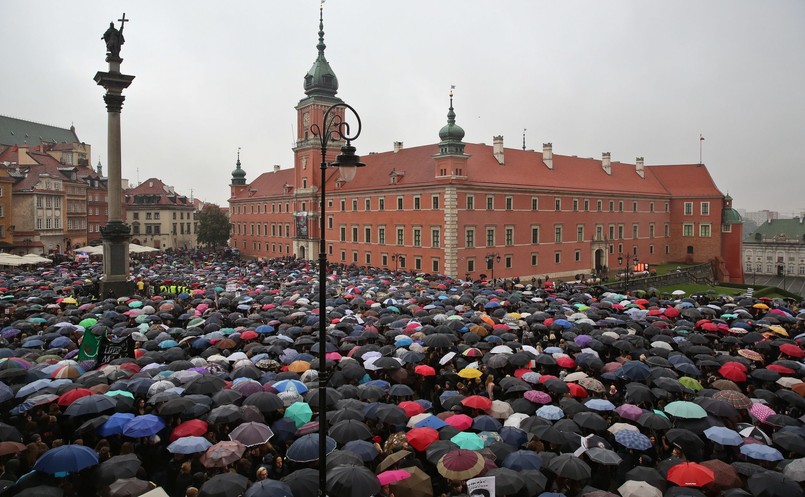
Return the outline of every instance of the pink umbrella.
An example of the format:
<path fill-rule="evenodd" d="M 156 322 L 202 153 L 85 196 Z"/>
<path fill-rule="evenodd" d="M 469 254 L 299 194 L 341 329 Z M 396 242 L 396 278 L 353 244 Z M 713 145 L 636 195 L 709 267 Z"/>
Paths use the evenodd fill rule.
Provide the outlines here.
<path fill-rule="evenodd" d="M 381 473 L 376 476 L 380 482 L 381 486 L 389 485 L 403 480 L 407 478 L 411 477 L 411 475 L 408 471 L 402 470 L 389 470 Z"/>
<path fill-rule="evenodd" d="M 534 403 L 543 404 L 549 404 L 552 400 L 550 395 L 544 392 L 535 390 L 529 390 L 524 393 L 524 398 Z"/>
<path fill-rule="evenodd" d="M 635 405 L 631 404 L 622 404 L 615 409 L 615 412 L 622 418 L 631 420 L 635 421 L 643 414 L 643 410 L 639 407 Z"/>
<path fill-rule="evenodd" d="M 749 410 L 750 414 L 760 421 L 765 422 L 768 417 L 777 414 L 774 410 L 761 403 L 753 403 L 752 407 Z"/>

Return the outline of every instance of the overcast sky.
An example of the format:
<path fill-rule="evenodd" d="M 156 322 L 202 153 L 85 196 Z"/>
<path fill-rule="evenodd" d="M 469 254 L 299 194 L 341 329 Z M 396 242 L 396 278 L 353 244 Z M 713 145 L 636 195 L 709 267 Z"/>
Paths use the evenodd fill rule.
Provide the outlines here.
<path fill-rule="evenodd" d="M 644 156 L 647 164 L 698 163 L 702 134 L 703 159 L 721 190 L 735 197 L 735 208 L 779 210 L 783 215 L 804 211 L 805 71 L 805 3 L 801 0 L 620 1 L 452 0 L 330 0 L 324 5 L 326 55 L 340 82 L 339 96 L 359 111 L 365 128 L 356 145 L 359 155 L 390 150 L 395 140 L 408 147 L 438 142 L 438 130 L 445 124 L 450 85 L 455 85 L 456 120 L 466 131 L 465 141 L 491 143 L 492 135 L 503 134 L 506 147 L 521 147 L 524 127 L 527 147 L 540 150 L 543 142 L 553 142 L 554 153 L 600 158 L 603 151 L 612 152 L 612 160 L 633 163 L 636 156 Z M 93 147 L 92 163 L 106 163 L 106 114 L 102 89 L 93 82 L 95 72 L 106 69 L 103 31 L 126 12 L 122 72 L 135 76 L 123 108 L 123 177 L 135 181 L 157 176 L 183 193 L 225 206 L 238 146 L 248 182 L 275 164 L 291 168 L 296 105 L 303 96 L 303 77 L 316 58 L 319 0 L 117 1 L 3 0 L 0 13 L 5 20 L 0 35 L 4 53 L 0 92 L 0 114 L 67 128 L 74 123 L 79 138 Z"/>

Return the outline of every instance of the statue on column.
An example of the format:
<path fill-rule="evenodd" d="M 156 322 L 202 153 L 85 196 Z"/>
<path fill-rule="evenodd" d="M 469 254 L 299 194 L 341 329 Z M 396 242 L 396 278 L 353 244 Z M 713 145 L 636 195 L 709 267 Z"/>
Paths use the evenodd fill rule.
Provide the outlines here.
<path fill-rule="evenodd" d="M 123 34 L 124 23 L 130 20 L 125 18 L 125 13 L 119 21 L 121 21 L 121 28 L 118 30 L 111 21 L 109 27 L 105 32 L 102 37 L 106 44 L 107 50 L 107 54 L 118 59 L 122 44 L 125 42 Z"/>

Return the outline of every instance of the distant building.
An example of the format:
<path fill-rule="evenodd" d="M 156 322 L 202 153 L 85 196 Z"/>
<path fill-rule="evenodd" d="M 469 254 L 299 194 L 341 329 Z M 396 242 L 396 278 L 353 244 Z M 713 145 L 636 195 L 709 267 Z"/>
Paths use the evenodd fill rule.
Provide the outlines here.
<path fill-rule="evenodd" d="M 760 226 L 761 225 L 769 220 L 779 219 L 780 215 L 778 211 L 763 210 L 757 211 L 747 211 L 743 209 L 738 209 L 738 211 L 741 215 L 744 221 L 748 221 L 752 223 L 756 226 Z"/>
<path fill-rule="evenodd" d="M 196 232 L 197 234 L 196 213 L 200 206 L 199 202 L 177 193 L 172 186 L 165 185 L 162 181 L 156 178 L 150 178 L 142 183 L 123 192 L 126 209 L 126 223 L 132 227 L 132 243 L 150 246 L 161 250 L 172 249 L 185 249 L 197 247 Z"/>
<path fill-rule="evenodd" d="M 805 276 L 805 215 L 789 219 L 770 219 L 761 225 L 744 240 L 742 257 L 745 274 L 752 274 L 798 276 Z"/>
<path fill-rule="evenodd" d="M 72 249 L 100 239 L 99 227 L 107 223 L 107 181 L 100 169 L 94 170 L 89 165 L 91 147 L 78 139 L 74 126 L 66 129 L 0 115 L 0 163 L 13 182 L 12 192 L 16 194 L 12 220 L 5 228 L 14 227 L 9 248 L 21 253 L 47 254 L 68 252 Z"/>
<path fill-rule="evenodd" d="M 647 165 L 641 156 L 632 165 L 612 160 L 608 152 L 598 159 L 556 154 L 552 143 L 544 143 L 541 152 L 504 147 L 503 136 L 492 137 L 492 145 L 464 142 L 465 132 L 458 123 L 451 94 L 445 125 L 432 124 L 437 143 L 407 148 L 397 141 L 391 151 L 363 156 L 366 167 L 360 169 L 354 181 L 346 183 L 336 168 L 327 170 L 325 234 L 320 232 L 321 148 L 312 126 L 321 123 L 326 109 L 337 102 L 338 81 L 324 55 L 323 23 L 320 19 L 318 56 L 304 79 L 305 96 L 297 104 L 297 131 L 293 168 L 276 167 L 248 182 L 239 158 L 232 173 L 229 202 L 233 244 L 244 256 L 318 258 L 320 240 L 324 234 L 329 262 L 439 273 L 475 280 L 483 275 L 499 278 L 566 278 L 617 267 L 620 254 L 638 255 L 640 262 L 655 264 L 668 262 L 713 263 L 720 281 L 741 281 L 740 247 L 742 234 L 741 217 L 732 207 L 732 198 L 721 193 L 704 165 Z M 344 142 L 332 141 L 327 148 L 327 160 L 333 160 Z"/>

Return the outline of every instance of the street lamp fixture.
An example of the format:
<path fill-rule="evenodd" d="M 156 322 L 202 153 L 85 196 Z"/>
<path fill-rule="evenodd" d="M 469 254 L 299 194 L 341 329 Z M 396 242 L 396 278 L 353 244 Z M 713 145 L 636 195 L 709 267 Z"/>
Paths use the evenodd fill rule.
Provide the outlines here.
<path fill-rule="evenodd" d="M 399 262 L 404 256 L 404 254 L 400 253 L 395 253 L 391 255 L 391 260 L 394 261 L 395 265 L 395 273 L 398 269 Z"/>
<path fill-rule="evenodd" d="M 638 259 L 637 255 L 627 254 L 626 255 L 620 254 L 618 257 L 618 264 L 620 265 L 625 263 L 625 282 L 624 293 L 628 293 L 629 289 L 629 276 L 632 265 L 638 263 Z"/>
<path fill-rule="evenodd" d="M 494 267 L 495 263 L 499 263 L 502 259 L 498 253 L 490 253 L 485 256 L 486 266 L 487 264 L 487 269 L 491 270 L 491 278 L 494 284 L 495 279 L 494 272 Z"/>
<path fill-rule="evenodd" d="M 365 166 L 355 154 L 355 150 L 350 141 L 357 139 L 361 131 L 360 117 L 352 107 L 345 103 L 339 102 L 329 107 L 324 113 L 321 124 L 315 123 L 311 126 L 312 135 L 318 138 L 321 149 L 320 219 L 319 278 L 319 374 L 318 378 L 319 394 L 319 493 L 321 497 L 326 496 L 326 447 L 327 425 L 326 414 L 327 410 L 326 391 L 328 380 L 326 369 L 327 317 L 326 300 L 327 263 L 326 240 L 326 198 L 326 170 L 330 167 L 338 167 L 342 181 L 349 181 L 354 178 L 357 168 Z M 346 141 L 335 161 L 328 164 L 326 158 L 327 150 L 331 140 Z M 352 113 L 357 121 L 357 131 L 352 135 L 350 126 L 344 119 L 344 113 L 347 109 Z"/>

